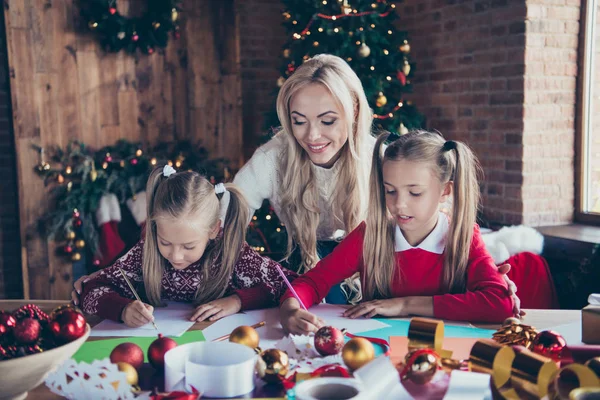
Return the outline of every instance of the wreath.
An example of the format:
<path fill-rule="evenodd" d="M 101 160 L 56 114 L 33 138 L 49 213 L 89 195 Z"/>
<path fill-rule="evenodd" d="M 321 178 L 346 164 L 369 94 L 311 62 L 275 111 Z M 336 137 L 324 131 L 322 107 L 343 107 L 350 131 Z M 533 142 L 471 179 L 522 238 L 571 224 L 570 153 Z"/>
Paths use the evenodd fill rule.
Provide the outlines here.
<path fill-rule="evenodd" d="M 153 54 L 157 47 L 163 48 L 167 46 L 170 32 L 176 40 L 180 37 L 179 26 L 179 15 L 181 11 L 178 0 L 155 0 L 149 1 L 145 12 L 141 17 L 129 18 L 119 13 L 117 6 L 117 0 L 91 0 L 82 7 L 82 14 L 89 28 L 98 35 L 100 42 L 105 50 L 111 52 L 118 52 L 124 49 L 130 53 L 135 53 L 138 48 L 145 54 Z"/>

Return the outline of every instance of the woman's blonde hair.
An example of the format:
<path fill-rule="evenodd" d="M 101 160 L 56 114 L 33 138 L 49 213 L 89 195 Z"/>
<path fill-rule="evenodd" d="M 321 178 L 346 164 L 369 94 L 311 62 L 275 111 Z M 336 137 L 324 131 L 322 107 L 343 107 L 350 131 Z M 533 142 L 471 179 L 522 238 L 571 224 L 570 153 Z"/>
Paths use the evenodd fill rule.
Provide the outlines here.
<path fill-rule="evenodd" d="M 390 143 L 382 156 L 382 146 L 390 133 L 380 135 L 376 143 L 373 155 L 370 184 L 370 214 L 367 220 L 363 252 L 363 259 L 365 270 L 363 297 L 368 300 L 376 298 L 388 298 L 392 296 L 390 285 L 396 266 L 394 245 L 396 224 L 387 211 L 383 178 L 383 164 L 389 160 L 397 161 L 402 160 L 429 164 L 433 172 L 442 184 L 452 181 L 453 200 L 449 217 L 450 223 L 444 254 L 442 285 L 447 292 L 458 293 L 465 291 L 468 260 L 479 201 L 479 188 L 477 176 L 480 169 L 477 159 L 470 149 L 464 143 L 453 141 L 445 141 L 440 134 L 426 131 L 413 131 Z"/>
<path fill-rule="evenodd" d="M 288 233 L 288 257 L 293 250 L 294 243 L 299 246 L 302 257 L 300 271 L 312 268 L 318 260 L 316 247 L 317 239 L 316 235 L 319 222 L 318 192 L 312 163 L 306 152 L 293 136 L 290 112 L 290 103 L 294 95 L 307 86 L 314 84 L 319 84 L 327 88 L 344 114 L 342 118 L 348 133 L 348 139 L 342 148 L 340 158 L 335 162 L 340 163 L 339 178 L 334 189 L 332 203 L 336 205 L 334 219 L 343 224 L 346 232 L 351 232 L 364 217 L 362 213 L 366 210 L 368 173 L 368 169 L 360 166 L 371 156 L 364 153 L 365 141 L 371 133 L 372 115 L 360 79 L 345 61 L 336 56 L 323 54 L 318 55 L 303 63 L 286 81 L 280 90 L 277 99 L 277 113 L 282 126 L 278 135 L 286 139 L 287 145 L 282 154 L 279 168 L 281 180 L 280 190 L 281 208 Z"/>
<path fill-rule="evenodd" d="M 197 172 L 189 171 L 176 172 L 165 178 L 162 167 L 157 167 L 151 173 L 146 186 L 147 204 L 147 215 L 142 267 L 146 295 L 150 304 L 157 306 L 161 304 L 161 282 L 165 266 L 168 261 L 160 254 L 157 239 L 157 219 L 164 219 L 188 220 L 192 223 L 201 221 L 201 229 L 206 229 L 207 232 L 214 228 L 219 218 L 221 195 L 216 194 L 214 185 Z M 208 244 L 201 259 L 202 264 L 201 269 L 203 285 L 199 286 L 195 296 L 194 304 L 200 304 L 222 297 L 226 290 L 244 242 L 249 211 L 247 203 L 240 191 L 233 184 L 224 184 L 231 196 L 224 221 L 223 234 Z M 213 266 L 218 258 L 222 260 L 217 270 Z"/>

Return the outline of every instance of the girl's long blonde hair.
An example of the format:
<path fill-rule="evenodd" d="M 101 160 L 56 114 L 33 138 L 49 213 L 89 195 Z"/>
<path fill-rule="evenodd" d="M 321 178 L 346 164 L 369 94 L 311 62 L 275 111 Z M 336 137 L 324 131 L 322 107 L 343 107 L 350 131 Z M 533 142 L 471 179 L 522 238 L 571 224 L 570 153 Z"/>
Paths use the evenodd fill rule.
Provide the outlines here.
<path fill-rule="evenodd" d="M 311 84 L 320 84 L 327 88 L 344 113 L 343 118 L 348 134 L 348 140 L 342 148 L 340 157 L 336 162 L 341 163 L 339 177 L 333 192 L 332 204 L 336 205 L 334 218 L 338 221 L 342 222 L 346 232 L 352 231 L 364 217 L 362 213 L 366 210 L 368 169 L 360 165 L 370 156 L 364 151 L 365 141 L 371 133 L 372 115 L 360 80 L 347 63 L 337 56 L 324 54 L 316 56 L 302 64 L 286 81 L 280 90 L 277 99 L 277 113 L 282 126 L 277 135 L 285 138 L 287 145 L 282 154 L 279 167 L 281 182 L 280 188 L 281 208 L 288 233 L 288 257 L 293 250 L 294 243 L 299 246 L 302 257 L 301 271 L 312 268 L 318 260 L 316 245 L 319 220 L 318 193 L 312 163 L 306 152 L 293 136 L 290 112 L 290 101 L 297 92 Z"/>
<path fill-rule="evenodd" d="M 157 241 L 157 219 L 165 218 L 190 221 L 209 231 L 216 225 L 219 218 L 221 195 L 216 195 L 214 185 L 197 172 L 189 171 L 176 172 L 168 177 L 163 176 L 163 167 L 157 167 L 151 173 L 146 187 L 147 203 L 147 215 L 142 269 L 146 295 L 150 304 L 158 307 L 161 303 L 161 282 L 165 266 L 168 261 L 160 254 Z M 201 304 L 222 297 L 226 290 L 244 242 L 249 211 L 247 203 L 240 191 L 233 184 L 224 184 L 231 196 L 224 223 L 223 234 L 208 244 L 202 257 L 201 273 L 203 285 L 199 286 L 195 296 L 194 304 Z M 213 264 L 220 258 L 220 267 L 215 271 Z"/>
<path fill-rule="evenodd" d="M 373 154 L 370 184 L 370 214 L 367 220 L 363 252 L 363 259 L 365 271 L 363 297 L 368 300 L 376 298 L 391 298 L 391 283 L 396 266 L 394 245 L 396 224 L 387 211 L 383 178 L 383 164 L 389 160 L 397 161 L 402 160 L 429 164 L 432 170 L 443 185 L 452 180 L 453 199 L 450 215 L 449 231 L 444 252 L 444 262 L 442 282 L 444 290 L 451 293 L 465 292 L 468 260 L 479 201 L 479 187 L 477 177 L 480 168 L 476 157 L 464 143 L 452 141 L 445 141 L 440 134 L 426 131 L 414 131 L 400 137 L 389 145 L 382 156 L 382 146 L 390 133 L 380 135 L 377 140 Z"/>

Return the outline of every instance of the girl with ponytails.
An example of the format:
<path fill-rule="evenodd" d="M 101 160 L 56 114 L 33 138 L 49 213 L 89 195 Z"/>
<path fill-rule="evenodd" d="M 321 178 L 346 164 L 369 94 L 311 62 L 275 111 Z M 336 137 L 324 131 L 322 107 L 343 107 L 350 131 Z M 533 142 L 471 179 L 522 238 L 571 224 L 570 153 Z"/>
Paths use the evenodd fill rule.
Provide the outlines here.
<path fill-rule="evenodd" d="M 413 131 L 390 143 L 382 156 L 382 147 L 389 134 L 382 134 L 377 140 L 373 154 L 370 184 L 369 217 L 347 236 L 330 255 L 319 262 L 315 268 L 293 282 L 293 286 L 305 306 L 316 304 L 327 294 L 330 287 L 358 272 L 361 276 L 363 301 L 347 310 L 344 315 L 351 318 L 380 316 L 399 317 L 418 315 L 453 320 L 499 322 L 513 315 L 513 302 L 506 283 L 484 245 L 476 220 L 476 214 L 479 202 L 478 163 L 475 156 L 465 144 L 455 141 L 445 141 L 440 134 L 424 131 Z M 280 313 L 283 327 L 289 332 L 299 334 L 317 330 L 322 323 L 317 317 L 301 308 L 299 302 L 287 291 L 281 300 Z M 448 214 L 441 212 L 441 205 L 447 202 L 452 203 Z"/>
<path fill-rule="evenodd" d="M 213 321 L 242 310 L 274 306 L 284 291 L 285 285 L 276 268 L 277 263 L 253 251 L 244 240 L 248 215 L 248 205 L 238 189 L 232 184 L 211 184 L 204 176 L 192 171 L 176 172 L 170 165 L 153 169 L 147 184 L 147 219 L 144 237 L 128 253 L 85 283 L 82 294 L 82 308 L 85 312 L 137 327 L 153 321 L 153 308 L 161 305 L 163 300 L 190 302 L 196 306 L 189 319 L 197 321 L 208 320 Z M 120 271 L 124 272 L 144 301 L 136 301 Z M 294 278 L 296 274 L 286 271 L 289 278 Z"/>

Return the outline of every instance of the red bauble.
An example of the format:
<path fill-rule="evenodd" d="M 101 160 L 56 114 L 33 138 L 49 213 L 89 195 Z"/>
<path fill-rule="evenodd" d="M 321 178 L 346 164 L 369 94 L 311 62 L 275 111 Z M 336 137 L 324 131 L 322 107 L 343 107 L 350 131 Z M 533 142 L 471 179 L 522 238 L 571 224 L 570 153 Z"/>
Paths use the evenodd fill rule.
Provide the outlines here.
<path fill-rule="evenodd" d="M 109 13 L 112 15 L 114 15 L 116 12 L 118 10 L 114 7 L 110 7 L 109 9 Z"/>
<path fill-rule="evenodd" d="M 17 354 L 17 347 L 13 345 L 8 346 L 4 346 L 0 345 L 0 361 L 15 358 Z"/>
<path fill-rule="evenodd" d="M 55 340 L 59 343 L 65 343 L 70 342 L 84 335 L 86 328 L 86 321 L 83 315 L 74 309 L 70 308 L 64 308 L 54 313 L 49 324 L 50 331 L 53 333 Z"/>
<path fill-rule="evenodd" d="M 175 33 L 174 31 L 174 37 L 177 41 L 178 38 L 179 40 L 181 36 L 180 32 L 176 31 Z"/>
<path fill-rule="evenodd" d="M 16 320 L 14 316 L 10 313 L 5 311 L 0 311 L 0 343 L 7 341 L 10 337 L 16 324 Z M 0 356 L 1 358 L 1 353 Z"/>
<path fill-rule="evenodd" d="M 113 350 L 110 355 L 110 359 L 113 364 L 120 362 L 124 362 L 130 364 L 137 370 L 141 367 L 144 361 L 144 355 L 143 350 L 136 344 L 128 342 L 117 345 Z"/>
<path fill-rule="evenodd" d="M 76 208 L 73 212 L 72 217 L 75 218 L 75 219 L 80 217 L 80 213 Z"/>
<path fill-rule="evenodd" d="M 138 159 L 136 158 L 134 158 L 130 160 L 130 164 L 133 165 L 137 165 L 138 163 Z M 151 48 L 149 48 L 148 51 L 149 54 L 152 54 L 154 50 Z"/>
<path fill-rule="evenodd" d="M 139 35 L 135 34 L 132 36 L 132 41 L 137 42 L 139 39 Z"/>
<path fill-rule="evenodd" d="M 82 220 L 78 218 L 73 220 L 73 226 L 78 228 L 82 226 Z"/>
<path fill-rule="evenodd" d="M 177 343 L 173 340 L 169 338 L 165 337 L 161 334 L 159 334 L 157 339 L 149 346 L 147 354 L 150 362 L 154 368 L 159 369 L 164 369 L 164 359 L 165 353 L 171 349 L 176 347 Z"/>
<path fill-rule="evenodd" d="M 102 262 L 98 259 L 94 259 L 93 261 L 93 265 L 97 267 L 100 266 L 100 262 Z"/>
<path fill-rule="evenodd" d="M 153 54 L 154 53 L 154 49 L 151 47 L 150 46 L 147 50 L 148 55 L 149 54 Z M 136 165 L 137 163 L 137 159 L 133 159 L 132 162 L 133 165 Z M 135 160 L 135 164 L 134 162 Z"/>
<path fill-rule="evenodd" d="M 407 78 L 403 71 L 398 71 L 397 74 L 397 78 L 400 82 L 402 86 L 406 85 L 407 81 Z"/>
<path fill-rule="evenodd" d="M 558 333 L 551 330 L 546 330 L 537 334 L 532 343 L 531 350 L 535 353 L 549 358 L 556 362 L 560 361 L 563 351 L 566 346 L 566 340 Z"/>
<path fill-rule="evenodd" d="M 314 339 L 314 344 L 317 351 L 323 356 L 338 354 L 342 349 L 344 345 L 344 335 L 342 331 L 334 327 L 328 326 L 324 326 L 318 330 L 315 334 Z"/>
<path fill-rule="evenodd" d="M 63 248 L 64 253 L 67 254 L 71 254 L 73 251 L 73 247 L 69 245 L 65 245 Z"/>
<path fill-rule="evenodd" d="M 16 342 L 23 345 L 34 344 L 39 339 L 41 330 L 41 326 L 39 322 L 35 319 L 31 318 L 25 318 L 17 322 L 13 330 L 13 334 Z"/>

